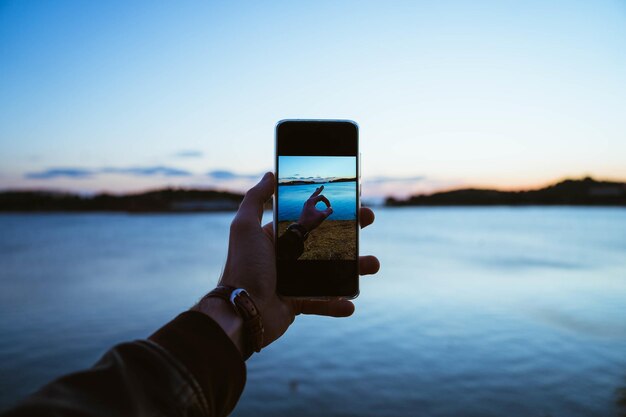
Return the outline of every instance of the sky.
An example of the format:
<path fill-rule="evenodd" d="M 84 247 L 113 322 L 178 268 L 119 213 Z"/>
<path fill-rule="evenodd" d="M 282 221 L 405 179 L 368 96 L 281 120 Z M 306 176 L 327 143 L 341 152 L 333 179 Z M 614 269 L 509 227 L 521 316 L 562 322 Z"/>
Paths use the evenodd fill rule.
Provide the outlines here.
<path fill-rule="evenodd" d="M 357 176 L 356 157 L 330 156 L 279 156 L 278 167 L 278 176 L 279 180 L 288 180 L 307 179 L 312 180 L 316 179 L 341 178 L 353 178 Z"/>
<path fill-rule="evenodd" d="M 288 2 L 17 1 L 0 1 L 0 189 L 56 189 L 88 193 L 137 191 L 168 186 L 187 186 L 245 190 L 266 170 L 273 170 L 274 128 L 277 121 L 289 118 L 353 119 L 359 124 L 364 196 L 401 195 L 464 186 L 479 186 L 513 189 L 539 187 L 566 177 L 592 176 L 603 179 L 626 180 L 626 1 L 570 1 L 340 1 Z"/>

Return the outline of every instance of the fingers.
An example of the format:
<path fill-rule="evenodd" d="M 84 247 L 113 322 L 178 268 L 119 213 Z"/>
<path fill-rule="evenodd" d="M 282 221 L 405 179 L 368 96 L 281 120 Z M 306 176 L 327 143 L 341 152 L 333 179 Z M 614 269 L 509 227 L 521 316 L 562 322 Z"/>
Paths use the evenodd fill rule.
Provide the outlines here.
<path fill-rule="evenodd" d="M 360 224 L 361 228 L 364 228 L 373 223 L 375 218 L 375 214 L 374 213 L 370 208 L 362 207 L 359 212 L 360 216 Z"/>
<path fill-rule="evenodd" d="M 355 308 L 353 303 L 348 300 L 331 300 L 327 301 L 323 300 L 302 300 L 299 304 L 299 311 L 294 312 L 297 314 L 307 314 L 337 317 L 347 317 L 353 314 Z"/>
<path fill-rule="evenodd" d="M 360 275 L 367 275 L 374 274 L 378 272 L 380 268 L 380 263 L 378 259 L 374 256 L 368 255 L 370 256 L 359 256 L 359 271 Z"/>
<path fill-rule="evenodd" d="M 315 203 L 321 201 L 328 207 L 332 206 L 331 205 L 330 201 L 323 195 L 318 195 L 314 197 L 312 197 L 312 198 Z"/>
<path fill-rule="evenodd" d="M 333 212 L 330 202 L 324 195 L 318 195 L 316 196 L 311 198 L 314 204 L 321 201 L 325 204 L 327 208 L 320 212 L 324 214 L 324 219 L 328 218 Z"/>
<path fill-rule="evenodd" d="M 259 182 L 247 192 L 240 206 L 236 216 L 237 220 L 246 222 L 249 221 L 254 220 L 260 223 L 262 216 L 264 203 L 270 198 L 274 191 L 274 174 L 268 171 Z"/>
<path fill-rule="evenodd" d="M 324 187 L 322 184 L 320 187 L 316 188 L 316 190 L 314 191 L 310 197 L 310 198 L 314 197 L 318 195 L 323 191 Z"/>

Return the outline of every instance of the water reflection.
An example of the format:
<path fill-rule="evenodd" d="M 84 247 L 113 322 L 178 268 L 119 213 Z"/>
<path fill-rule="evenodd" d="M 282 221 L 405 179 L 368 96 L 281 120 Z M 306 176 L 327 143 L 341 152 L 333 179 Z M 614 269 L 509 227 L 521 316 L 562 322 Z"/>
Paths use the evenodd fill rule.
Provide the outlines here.
<path fill-rule="evenodd" d="M 260 410 L 273 415 L 408 415 L 554 416 L 623 415 L 626 360 L 626 310 L 626 209 L 512 208 L 418 209 L 378 210 L 376 226 L 363 230 L 361 252 L 378 254 L 383 265 L 379 276 L 363 278 L 356 316 L 343 320 L 302 316 L 286 336 L 248 362 L 248 384 L 234 416 L 258 415 Z M 195 301 L 203 291 L 215 284 L 225 257 L 230 214 L 178 216 L 76 215 L 0 215 L 0 334 L 0 403 L 3 407 L 59 373 L 89 365 L 111 344 L 144 336 Z"/>

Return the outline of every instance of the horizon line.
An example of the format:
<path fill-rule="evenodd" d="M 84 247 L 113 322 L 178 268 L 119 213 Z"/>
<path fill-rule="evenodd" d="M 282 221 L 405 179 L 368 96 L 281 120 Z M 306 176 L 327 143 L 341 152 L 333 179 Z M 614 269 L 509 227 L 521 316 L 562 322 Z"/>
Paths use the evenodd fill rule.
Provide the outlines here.
<path fill-rule="evenodd" d="M 67 189 L 48 187 L 43 187 L 31 188 L 27 187 L 5 188 L 0 188 L 0 193 L 22 192 L 64 194 L 84 196 L 109 195 L 120 196 L 138 194 L 168 190 L 201 191 L 210 191 L 223 192 L 243 195 L 246 191 L 241 191 L 217 185 L 195 186 L 163 185 L 122 192 L 115 192 L 106 190 L 88 191 L 74 191 Z M 567 176 L 559 177 L 558 179 L 541 183 L 533 186 L 517 187 L 502 187 L 481 185 L 477 183 L 473 184 L 466 184 L 458 186 L 444 186 L 425 193 L 407 193 L 408 196 L 427 196 L 439 193 L 462 190 L 486 190 L 502 192 L 520 192 L 537 190 L 545 188 L 567 181 L 580 181 L 591 180 L 597 182 L 606 182 L 622 184 L 626 185 L 626 179 L 604 178 L 596 177 L 589 175 L 577 176 L 579 177 Z M 394 197 L 391 193 L 384 196 L 377 196 L 385 198 Z M 367 180 L 361 182 L 367 184 Z M 280 185 L 280 179 L 277 184 Z"/>

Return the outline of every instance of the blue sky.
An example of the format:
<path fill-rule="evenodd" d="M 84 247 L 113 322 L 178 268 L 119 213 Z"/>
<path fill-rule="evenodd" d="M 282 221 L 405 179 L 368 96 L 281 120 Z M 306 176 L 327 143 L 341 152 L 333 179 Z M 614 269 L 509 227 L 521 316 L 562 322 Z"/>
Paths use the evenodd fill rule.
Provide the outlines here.
<path fill-rule="evenodd" d="M 339 118 L 356 120 L 360 125 L 364 194 L 406 193 L 464 185 L 516 188 L 540 185 L 568 176 L 593 176 L 626 180 L 626 4 L 622 1 L 476 1 L 401 2 L 331 1 L 301 2 L 129 2 L 5 1 L 0 4 L 0 188 L 50 188 L 83 191 L 127 191 L 171 185 L 210 186 L 245 190 L 262 171 L 273 169 L 273 125 L 283 118 Z"/>
<path fill-rule="evenodd" d="M 356 162 L 356 157 L 343 157 L 335 156 L 331 157 L 323 156 L 280 156 L 278 163 L 279 180 L 284 179 L 321 179 L 337 177 L 338 178 L 347 178 L 356 177 L 357 173 Z"/>

